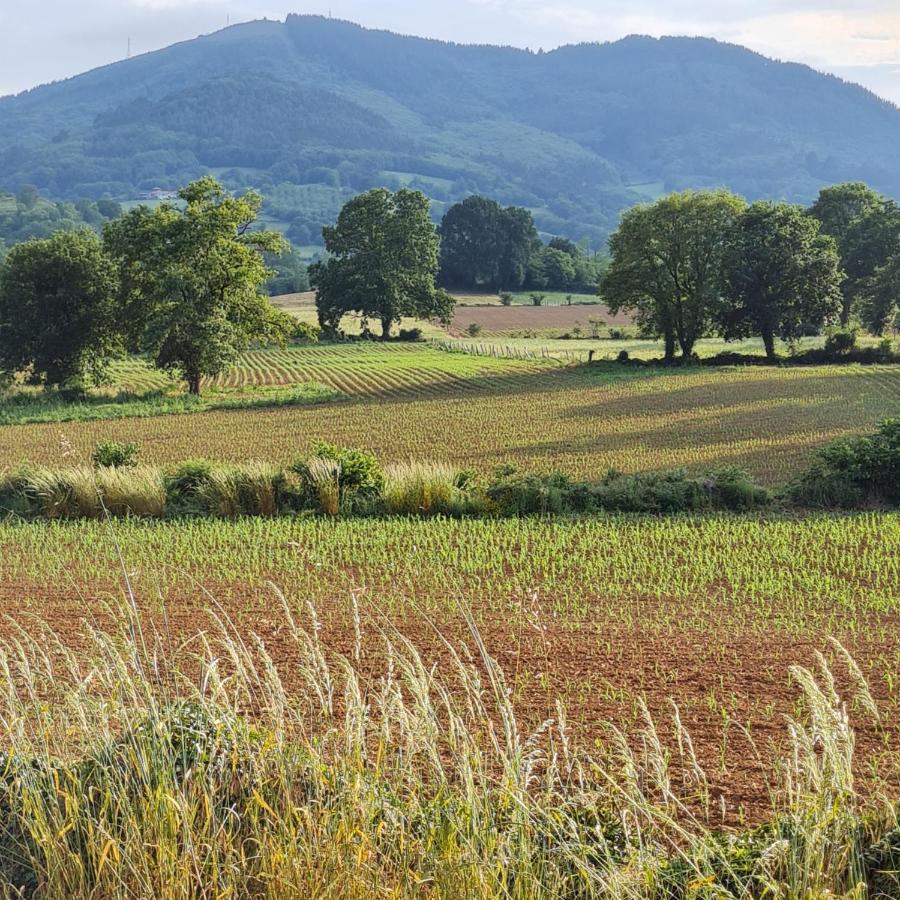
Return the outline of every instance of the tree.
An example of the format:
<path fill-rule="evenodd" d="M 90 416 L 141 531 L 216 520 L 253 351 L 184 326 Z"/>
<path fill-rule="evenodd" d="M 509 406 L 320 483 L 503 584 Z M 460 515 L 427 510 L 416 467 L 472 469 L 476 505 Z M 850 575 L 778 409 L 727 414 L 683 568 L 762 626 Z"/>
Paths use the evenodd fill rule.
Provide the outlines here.
<path fill-rule="evenodd" d="M 883 220 L 879 214 L 885 210 L 886 199 L 862 182 L 850 182 L 836 185 L 822 189 L 816 201 L 807 212 L 821 223 L 821 232 L 834 238 L 836 242 L 842 269 L 850 274 L 842 284 L 842 297 L 841 324 L 846 326 L 849 322 L 854 304 L 858 300 L 865 281 L 875 272 L 870 262 L 864 261 L 866 254 L 865 247 L 872 242 L 872 223 Z"/>
<path fill-rule="evenodd" d="M 503 210 L 496 201 L 481 196 L 473 195 L 450 207 L 444 215 L 439 229 L 440 239 L 440 283 L 450 286 L 472 289 L 482 287 L 495 289 L 500 287 L 500 271 L 506 243 Z"/>
<path fill-rule="evenodd" d="M 158 368 L 177 373 L 187 381 L 191 394 L 199 394 L 202 376 L 212 377 L 224 371 L 253 341 L 283 340 L 289 326 L 286 317 L 275 310 L 259 290 L 271 274 L 262 258 L 265 252 L 280 252 L 286 244 L 278 233 L 252 230 L 263 200 L 255 191 L 239 197 L 229 195 L 212 177 L 204 177 L 178 192 L 184 208 L 167 202 L 154 210 L 140 206 L 104 227 L 104 242 L 120 268 L 124 325 L 131 349 L 148 354 Z"/>
<path fill-rule="evenodd" d="M 674 360 L 676 340 L 685 358 L 690 357 L 696 342 L 706 332 L 713 321 L 719 300 L 723 258 L 731 231 L 745 204 L 742 199 L 725 191 L 689 191 L 670 195 L 651 204 L 634 208 L 624 213 L 619 227 L 610 240 L 611 263 L 602 283 L 601 294 L 613 314 L 621 310 L 633 311 L 643 334 L 655 337 L 662 336 L 665 342 L 665 360 Z"/>
<path fill-rule="evenodd" d="M 860 317 L 863 325 L 870 333 L 880 336 L 895 322 L 900 311 L 900 245 L 884 265 L 878 268 L 860 304 Z"/>
<path fill-rule="evenodd" d="M 895 253 L 900 242 L 900 206 L 892 200 L 886 200 L 879 205 L 866 211 L 852 223 L 843 241 L 842 261 L 846 276 L 844 291 L 845 300 L 841 316 L 841 323 L 847 325 L 854 308 L 860 304 L 866 296 L 871 294 L 874 279 L 878 270 L 886 265 Z"/>
<path fill-rule="evenodd" d="M 768 359 L 775 359 L 775 337 L 793 341 L 801 336 L 806 326 L 818 325 L 839 314 L 841 303 L 841 274 L 836 244 L 832 237 L 821 233 L 819 221 L 805 214 L 800 207 L 784 203 L 756 202 L 739 217 L 725 262 L 725 301 L 721 308 L 721 326 L 727 339 L 745 337 L 753 333 L 761 334 Z"/>
<path fill-rule="evenodd" d="M 421 192 L 404 189 L 394 192 L 379 187 L 349 200 L 340 212 L 336 225 L 322 229 L 328 258 L 310 267 L 310 279 L 317 292 L 316 302 L 321 326 L 326 331 L 336 331 L 344 314 L 355 311 L 365 318 L 378 318 L 382 324 L 382 340 L 389 339 L 392 325 L 404 316 L 449 319 L 452 314 L 453 302 L 449 295 L 435 286 L 438 264 L 438 235 L 429 215 L 429 201 Z"/>
<path fill-rule="evenodd" d="M 74 385 L 86 380 L 102 382 L 109 361 L 120 353 L 121 347 L 117 328 L 116 301 L 117 279 L 115 266 L 105 254 L 99 238 L 89 230 L 56 233 L 48 239 L 28 241 L 15 246 L 10 250 L 0 271 L 0 371 L 9 374 L 24 373 L 30 382 L 50 386 Z"/>
<path fill-rule="evenodd" d="M 527 285 L 531 288 L 557 290 L 561 291 L 568 290 L 574 283 L 576 279 L 576 266 L 572 256 L 564 251 L 551 246 L 547 246 L 532 254 L 528 267 Z"/>
<path fill-rule="evenodd" d="M 440 281 L 444 285 L 463 288 L 515 289 L 521 287 L 525 282 L 529 260 L 534 252 L 540 248 L 540 243 L 531 213 L 527 210 L 515 207 L 503 208 L 494 200 L 475 195 L 449 208 L 440 225 L 441 249 Z"/>
<path fill-rule="evenodd" d="M 17 206 L 27 211 L 33 210 L 40 199 L 40 195 L 37 188 L 33 185 L 27 184 L 22 186 L 17 193 L 16 198 Z"/>

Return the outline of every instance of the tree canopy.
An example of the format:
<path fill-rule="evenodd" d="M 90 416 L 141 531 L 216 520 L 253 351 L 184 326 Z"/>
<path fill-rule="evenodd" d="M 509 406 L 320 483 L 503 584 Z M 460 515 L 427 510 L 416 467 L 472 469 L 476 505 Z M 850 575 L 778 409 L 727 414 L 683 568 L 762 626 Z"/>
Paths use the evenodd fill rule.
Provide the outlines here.
<path fill-rule="evenodd" d="M 22 242 L 10 250 L 0 270 L 0 372 L 8 376 L 22 373 L 33 383 L 48 386 L 76 386 L 83 381 L 103 381 L 109 361 L 121 352 L 117 311 L 117 276 L 115 267 L 105 254 L 99 238 L 92 231 L 58 232 L 49 238 Z"/>
<path fill-rule="evenodd" d="M 377 319 L 381 322 L 383 339 L 388 340 L 393 325 L 405 316 L 448 319 L 452 313 L 453 299 L 435 285 L 438 268 L 438 233 L 430 218 L 428 199 L 421 192 L 402 189 L 394 193 L 386 189 L 375 189 L 355 197 L 344 206 L 335 225 L 322 229 L 328 259 L 310 267 L 310 279 L 317 292 L 316 300 L 320 324 L 327 332 L 338 332 L 343 315 L 354 311 L 365 319 Z"/>
<path fill-rule="evenodd" d="M 836 244 L 833 237 L 821 233 L 819 222 L 794 205 L 759 201 L 751 206 L 738 218 L 724 266 L 725 298 L 727 302 L 723 305 L 722 326 L 726 338 L 743 337 L 753 333 L 761 334 L 768 358 L 775 357 L 774 341 L 776 336 L 788 341 L 798 339 L 809 326 L 820 327 L 830 318 L 839 315 L 841 300 L 841 274 Z"/>
<path fill-rule="evenodd" d="M 644 334 L 664 337 L 666 360 L 674 359 L 676 341 L 684 357 L 690 357 L 697 340 L 705 334 L 714 319 L 721 290 L 722 261 L 733 226 L 745 205 L 742 199 L 725 191 L 688 191 L 669 195 L 652 204 L 636 207 L 624 214 L 619 228 L 610 241 L 611 262 L 601 288 L 603 298 L 613 313 L 623 310 L 633 311 Z"/>
<path fill-rule="evenodd" d="M 280 252 L 286 243 L 276 232 L 253 230 L 263 199 L 253 191 L 239 197 L 228 194 L 212 177 L 204 177 L 178 192 L 183 206 L 163 202 L 156 210 L 140 206 L 104 228 L 104 244 L 120 268 L 122 313 L 130 348 L 149 355 L 157 366 L 185 377 L 191 393 L 200 393 L 201 378 L 219 375 L 252 342 L 282 339 L 289 324 L 259 290 L 270 274 L 262 254 Z"/>

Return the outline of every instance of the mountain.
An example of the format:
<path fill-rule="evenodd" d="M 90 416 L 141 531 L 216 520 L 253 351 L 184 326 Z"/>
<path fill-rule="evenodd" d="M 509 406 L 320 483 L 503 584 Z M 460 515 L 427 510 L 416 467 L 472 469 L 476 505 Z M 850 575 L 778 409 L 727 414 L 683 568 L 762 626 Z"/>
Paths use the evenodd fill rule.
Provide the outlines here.
<path fill-rule="evenodd" d="M 621 208 L 668 190 L 723 185 L 747 196 L 810 201 L 823 183 L 862 179 L 885 193 L 900 197 L 900 109 L 864 89 L 800 65 L 773 61 L 745 49 L 707 39 L 631 37 L 609 44 L 586 44 L 537 53 L 507 47 L 459 45 L 370 30 L 345 22 L 314 16 L 289 16 L 284 23 L 258 20 L 0 100 L 0 191 L 34 183 L 46 197 L 135 199 L 156 186 L 168 190 L 210 170 L 232 188 L 257 186 L 267 197 L 266 215 L 298 244 L 317 243 L 321 224 L 332 219 L 345 198 L 376 184 L 417 186 L 434 199 L 436 211 L 474 191 L 533 209 L 541 230 L 599 243 L 614 226 Z"/>

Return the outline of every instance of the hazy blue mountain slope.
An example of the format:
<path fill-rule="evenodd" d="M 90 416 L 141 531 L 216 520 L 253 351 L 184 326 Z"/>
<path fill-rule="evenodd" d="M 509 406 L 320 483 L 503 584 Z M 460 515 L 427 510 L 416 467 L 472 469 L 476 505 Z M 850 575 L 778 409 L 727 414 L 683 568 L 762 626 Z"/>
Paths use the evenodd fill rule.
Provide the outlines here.
<path fill-rule="evenodd" d="M 109 196 L 128 201 L 153 187 L 173 188 L 210 169 L 232 187 L 257 186 L 269 196 L 268 215 L 299 243 L 316 242 L 319 228 L 353 192 L 378 184 L 410 184 L 429 193 L 437 210 L 475 190 L 532 208 L 542 229 L 599 242 L 614 225 L 620 208 L 665 190 L 693 186 L 723 185 L 745 194 L 809 201 L 823 183 L 856 178 L 900 197 L 900 110 L 861 88 L 798 65 L 775 62 L 739 47 L 704 39 L 632 37 L 612 44 L 579 45 L 537 54 L 512 48 L 456 45 L 381 32 L 322 17 L 292 16 L 284 23 L 262 21 L 234 27 L 0 101 L 0 188 L 13 191 L 29 182 L 54 199 Z"/>

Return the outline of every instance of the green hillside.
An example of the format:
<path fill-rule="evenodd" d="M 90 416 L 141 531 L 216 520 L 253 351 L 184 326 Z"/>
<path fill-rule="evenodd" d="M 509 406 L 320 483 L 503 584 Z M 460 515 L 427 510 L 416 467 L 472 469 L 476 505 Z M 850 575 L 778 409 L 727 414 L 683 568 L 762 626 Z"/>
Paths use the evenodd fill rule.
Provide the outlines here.
<path fill-rule="evenodd" d="M 22 184 L 34 184 L 48 198 L 110 197 L 127 202 L 156 187 L 170 190 L 211 169 L 232 189 L 253 185 L 268 195 L 268 212 L 298 245 L 317 243 L 320 225 L 332 219 L 347 196 L 376 185 L 419 187 L 433 199 L 436 211 L 474 191 L 532 209 L 542 231 L 602 242 L 623 207 L 674 188 L 724 185 L 751 198 L 763 196 L 809 201 L 823 183 L 862 179 L 887 194 L 900 195 L 900 170 L 894 150 L 900 141 L 900 110 L 861 88 L 798 65 L 774 62 L 745 49 L 705 39 L 631 37 L 615 43 L 568 46 L 547 54 L 490 46 L 463 46 L 369 30 L 344 22 L 313 16 L 290 16 L 285 23 L 259 20 L 0 100 L 0 189 L 16 192 Z"/>

